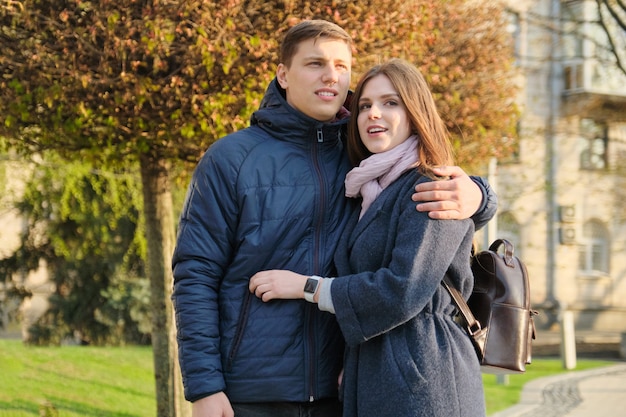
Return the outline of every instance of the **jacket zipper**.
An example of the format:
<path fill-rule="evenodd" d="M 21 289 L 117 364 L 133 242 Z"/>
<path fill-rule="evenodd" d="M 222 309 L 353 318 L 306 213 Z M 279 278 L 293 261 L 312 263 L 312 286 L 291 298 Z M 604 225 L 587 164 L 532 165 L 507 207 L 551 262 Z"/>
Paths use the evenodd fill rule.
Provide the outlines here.
<path fill-rule="evenodd" d="M 326 195 L 325 196 L 324 176 L 319 163 L 318 147 L 314 143 L 312 152 L 313 158 L 313 165 L 319 181 L 320 190 L 319 195 L 320 200 L 316 210 L 316 220 L 314 226 L 314 246 L 313 257 L 314 273 L 320 273 L 319 268 L 319 254 L 321 243 L 321 232 L 323 221 L 323 217 Z M 315 327 L 313 311 L 314 305 L 306 305 L 309 310 L 309 318 L 308 322 L 309 326 L 309 390 L 309 401 L 312 402 L 315 400 L 316 393 L 314 388 L 316 379 L 315 359 L 316 357 L 316 343 L 314 331 Z M 318 145 L 324 142 L 323 130 L 318 128 L 316 133 Z"/>
<path fill-rule="evenodd" d="M 319 180 L 320 192 L 320 199 L 317 210 L 315 234 L 314 245 L 315 243 L 314 252 L 314 268 L 319 268 L 319 251 L 321 244 L 320 242 L 321 238 L 321 231 L 323 223 L 323 216 L 326 197 L 324 175 L 319 163 L 318 147 L 314 146 L 314 166 Z M 317 143 L 323 143 L 324 141 L 323 132 L 321 128 L 318 128 L 317 133 Z M 319 273 L 322 271 L 316 270 L 315 273 Z"/>

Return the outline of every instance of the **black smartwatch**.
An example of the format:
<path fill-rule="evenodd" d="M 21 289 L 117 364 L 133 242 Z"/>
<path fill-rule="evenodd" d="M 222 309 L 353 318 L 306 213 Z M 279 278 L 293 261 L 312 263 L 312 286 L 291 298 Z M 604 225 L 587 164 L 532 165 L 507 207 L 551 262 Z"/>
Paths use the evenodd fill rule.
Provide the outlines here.
<path fill-rule="evenodd" d="M 313 276 L 309 277 L 306 282 L 304 288 L 304 297 L 306 301 L 313 303 L 314 301 L 314 296 L 317 290 L 321 277 L 313 275 Z"/>

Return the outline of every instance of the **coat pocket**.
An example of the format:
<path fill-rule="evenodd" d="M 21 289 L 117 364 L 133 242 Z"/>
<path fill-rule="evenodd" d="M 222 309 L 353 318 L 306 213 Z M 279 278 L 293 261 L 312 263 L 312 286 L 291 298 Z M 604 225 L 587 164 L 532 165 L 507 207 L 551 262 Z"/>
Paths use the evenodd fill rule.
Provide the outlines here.
<path fill-rule="evenodd" d="M 394 363 L 398 370 L 396 374 L 400 376 L 404 384 L 410 393 L 417 396 L 427 382 L 417 364 L 408 345 L 408 339 L 404 336 L 405 331 L 393 335 L 398 337 L 392 337 L 388 339 L 393 357 Z"/>

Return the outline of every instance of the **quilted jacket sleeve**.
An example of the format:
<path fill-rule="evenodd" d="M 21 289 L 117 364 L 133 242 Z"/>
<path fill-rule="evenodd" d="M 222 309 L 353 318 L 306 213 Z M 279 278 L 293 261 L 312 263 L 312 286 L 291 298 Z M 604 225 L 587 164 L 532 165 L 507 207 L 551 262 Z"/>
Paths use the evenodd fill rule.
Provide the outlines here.
<path fill-rule="evenodd" d="M 487 224 L 493 217 L 496 213 L 497 209 L 497 196 L 496 194 L 489 184 L 486 179 L 476 176 L 469 177 L 479 186 L 483 194 L 482 204 L 473 216 L 471 217 L 474 222 L 476 231 L 478 230 Z"/>
<path fill-rule="evenodd" d="M 182 211 L 173 259 L 174 290 L 173 295 L 179 354 L 186 400 L 194 401 L 225 389 L 225 382 L 222 374 L 220 352 L 218 293 L 225 270 L 232 255 L 235 223 L 237 216 L 235 192 L 237 170 L 236 155 L 223 149 L 227 142 L 218 141 L 207 151 L 194 172 Z"/>

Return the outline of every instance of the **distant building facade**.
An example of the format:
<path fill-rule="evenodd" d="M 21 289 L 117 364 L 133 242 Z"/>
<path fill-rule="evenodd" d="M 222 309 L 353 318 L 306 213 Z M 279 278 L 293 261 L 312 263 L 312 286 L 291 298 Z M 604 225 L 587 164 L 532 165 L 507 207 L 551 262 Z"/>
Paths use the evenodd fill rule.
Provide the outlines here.
<path fill-rule="evenodd" d="M 563 311 L 572 311 L 577 329 L 626 333 L 626 76 L 610 63 L 607 40 L 599 26 L 591 22 L 597 20 L 597 1 L 526 0 L 510 2 L 511 28 L 515 40 L 516 60 L 520 73 L 520 93 L 518 103 L 522 112 L 519 127 L 520 145 L 517 153 L 508 161 L 498 161 L 495 177 L 500 202 L 496 234 L 513 240 L 517 251 L 529 268 L 533 306 L 542 313 L 537 319 L 540 326 L 556 326 Z"/>

